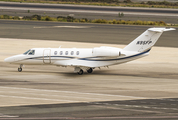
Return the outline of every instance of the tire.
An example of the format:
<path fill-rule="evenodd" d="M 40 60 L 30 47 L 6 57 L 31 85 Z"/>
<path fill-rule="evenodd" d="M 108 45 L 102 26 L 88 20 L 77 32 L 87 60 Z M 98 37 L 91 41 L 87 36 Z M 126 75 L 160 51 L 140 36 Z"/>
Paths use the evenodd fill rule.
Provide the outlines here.
<path fill-rule="evenodd" d="M 81 75 L 83 74 L 83 70 L 81 68 L 80 71 L 79 70 L 78 74 Z"/>
<path fill-rule="evenodd" d="M 91 68 L 87 70 L 88 73 L 92 73 L 93 71 L 93 69 Z"/>
<path fill-rule="evenodd" d="M 18 68 L 18 71 L 21 72 L 22 70 L 22 68 Z"/>

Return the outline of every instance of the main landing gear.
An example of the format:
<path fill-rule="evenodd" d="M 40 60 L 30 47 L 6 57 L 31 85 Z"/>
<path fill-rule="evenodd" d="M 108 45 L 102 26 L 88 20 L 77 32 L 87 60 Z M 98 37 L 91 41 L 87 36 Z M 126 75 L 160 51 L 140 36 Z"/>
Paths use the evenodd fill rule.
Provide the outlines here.
<path fill-rule="evenodd" d="M 78 75 L 82 75 L 84 73 L 83 69 L 82 69 L 79 67 L 75 67 L 74 72 L 80 74 Z M 92 73 L 94 68 L 89 68 L 85 70 L 89 73 Z"/>
<path fill-rule="evenodd" d="M 22 63 L 18 69 L 19 72 L 23 71 L 22 70 L 22 65 L 23 67 Z"/>
<path fill-rule="evenodd" d="M 82 75 L 84 73 L 82 69 L 78 67 L 76 67 L 74 71 L 75 72 L 76 72 L 80 75 Z M 90 69 L 86 69 L 86 70 L 88 73 L 92 73 L 93 72 L 93 68 L 88 68 Z"/>
<path fill-rule="evenodd" d="M 81 75 L 83 74 L 83 70 L 81 68 L 80 71 L 79 70 L 78 74 Z"/>
<path fill-rule="evenodd" d="M 92 73 L 93 71 L 92 67 L 91 69 L 90 67 L 87 71 L 88 73 Z"/>

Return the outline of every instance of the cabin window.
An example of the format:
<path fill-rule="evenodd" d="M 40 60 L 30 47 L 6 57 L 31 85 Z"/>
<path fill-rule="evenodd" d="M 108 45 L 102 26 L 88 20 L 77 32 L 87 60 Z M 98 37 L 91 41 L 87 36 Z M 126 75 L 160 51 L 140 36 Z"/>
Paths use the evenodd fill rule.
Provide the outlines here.
<path fill-rule="evenodd" d="M 79 51 L 78 52 L 77 50 L 76 55 L 79 55 Z"/>
<path fill-rule="evenodd" d="M 75 54 L 74 53 L 74 51 L 71 51 L 71 55 Z"/>
<path fill-rule="evenodd" d="M 54 55 L 57 55 L 57 51 L 56 52 L 55 50 Z"/>
<path fill-rule="evenodd" d="M 24 53 L 22 54 L 26 54 L 30 51 L 32 51 L 30 49 Z"/>
<path fill-rule="evenodd" d="M 60 51 L 60 55 L 64 54 L 63 53 L 63 51 Z"/>
<path fill-rule="evenodd" d="M 66 50 L 65 55 L 68 55 L 68 51 L 67 52 Z"/>
<path fill-rule="evenodd" d="M 34 55 L 35 54 L 35 50 L 31 50 L 28 54 L 29 55 Z"/>

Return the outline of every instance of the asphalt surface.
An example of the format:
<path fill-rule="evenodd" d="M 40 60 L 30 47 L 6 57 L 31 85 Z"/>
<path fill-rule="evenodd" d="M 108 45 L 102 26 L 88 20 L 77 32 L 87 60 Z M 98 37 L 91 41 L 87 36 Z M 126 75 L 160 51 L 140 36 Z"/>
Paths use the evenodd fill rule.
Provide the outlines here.
<path fill-rule="evenodd" d="M 108 68 L 95 69 L 93 73 L 91 74 L 84 73 L 84 75 L 80 76 L 74 73 L 72 68 L 65 68 L 53 66 L 25 66 L 22 73 L 17 72 L 18 65 L 13 65 L 2 62 L 6 57 L 21 53 L 30 48 L 40 46 L 49 47 L 58 46 L 61 44 L 65 45 L 61 47 L 75 46 L 86 47 L 94 46 L 97 42 L 97 46 L 103 43 L 112 44 L 108 46 L 116 44 L 127 44 L 151 26 L 130 26 L 116 25 L 94 24 L 64 23 L 48 22 L 26 21 L 16 21 L 0 20 L 0 38 L 13 38 L 24 39 L 22 40 L 18 40 L 14 39 L 10 40 L 5 39 L 0 41 L 0 96 L 0 119 L 12 119 L 16 120 L 23 119 L 49 120 L 54 119 L 77 119 L 75 120 L 86 119 L 96 120 L 100 119 L 107 120 L 115 119 L 134 120 L 174 120 L 178 119 L 178 94 L 177 87 L 178 81 L 177 48 L 177 31 L 165 32 L 161 37 L 156 45 L 162 47 L 156 48 L 154 46 L 149 56 L 132 62 L 127 64 L 123 64 L 116 66 L 111 66 L 108 70 Z M 171 47 L 166 49 L 162 46 Z M 67 43 L 61 43 L 60 41 L 66 42 Z M 33 39 L 31 40 L 23 40 L 25 39 Z M 42 39 L 46 41 L 41 41 Z M 70 41 L 70 43 L 65 41 Z"/>
<path fill-rule="evenodd" d="M 37 119 L 61 119 L 61 120 L 65 119 L 69 119 L 69 120 L 73 119 L 77 120 L 82 119 L 101 120 L 99 119 L 108 120 L 114 119 L 115 120 L 119 119 L 130 120 L 159 120 L 157 119 L 166 120 L 174 120 L 178 119 L 177 109 L 178 111 L 177 104 L 178 98 L 171 98 L 169 99 L 154 99 L 138 100 L 116 101 L 95 102 L 87 103 L 78 103 L 64 104 L 36 105 L 8 107 L 0 108 L 0 111 L 8 111 L 8 113 L 11 113 L 11 118 L 6 117 L 6 119 Z M 13 112 L 17 110 L 19 111 L 17 112 Z M 17 118 L 17 115 L 21 115 L 19 116 Z M 172 116 L 169 115 L 172 114 Z M 173 104 L 175 105 L 170 105 Z M 16 114 L 19 113 L 21 114 Z"/>
<path fill-rule="evenodd" d="M 139 8 L 135 9 L 135 8 L 113 7 L 114 8 L 110 7 L 106 7 L 102 6 L 103 7 L 87 6 L 76 6 L 72 5 L 74 6 L 68 5 L 70 6 L 64 5 L 53 5 L 37 4 L 22 4 L 2 3 L 0 1 L 0 6 L 5 7 L 16 7 L 20 8 L 18 7 L 25 8 L 36 8 L 53 9 L 62 9 L 66 10 L 70 9 L 75 10 L 80 10 L 84 11 L 82 10 L 98 11 L 110 11 L 127 12 L 133 12 L 148 13 L 146 12 L 153 13 L 162 13 L 166 14 L 164 13 L 178 14 L 178 10 L 176 9 L 168 9 L 170 10 L 161 9 L 163 10 L 159 9 L 147 9 Z"/>
<path fill-rule="evenodd" d="M 2 2 L 0 2 L 0 7 L 1 15 L 22 16 L 20 17 L 26 16 L 30 16 L 36 14 L 43 16 L 57 17 L 60 16 L 72 16 L 79 19 L 86 18 L 92 20 L 96 19 L 100 19 L 113 20 L 113 19 L 120 20 L 120 19 L 125 20 L 138 21 L 136 20 L 149 21 L 163 21 L 169 24 L 178 24 L 178 19 L 177 21 L 178 13 L 178 9 L 173 9 L 153 8 L 146 8 L 126 7 L 121 7 L 101 6 L 96 6 L 78 5 L 58 4 L 53 4 L 23 3 Z M 117 14 L 122 13 L 125 15 L 121 17 Z"/>
<path fill-rule="evenodd" d="M 1 104 L 0 111 L 0 119 L 45 119 L 78 119 L 89 119 L 96 120 L 100 119 L 107 120 L 116 119 L 137 120 L 169 120 L 178 119 L 178 114 L 177 81 L 177 64 L 154 63 L 148 64 L 133 63 L 111 67 L 110 69 L 102 68 L 101 70 L 95 69 L 92 75 L 85 73 L 82 77 L 72 72 L 72 69 L 67 69 L 51 66 L 26 66 L 21 73 L 17 72 L 17 65 L 11 65 L 0 62 L 1 69 L 0 78 L 0 100 Z"/>
<path fill-rule="evenodd" d="M 46 40 L 65 41 L 81 42 L 98 43 L 118 44 L 122 44 L 126 45 L 128 44 L 142 33 L 147 29 L 154 26 L 141 26 L 121 25 L 117 25 L 95 24 L 91 24 L 71 23 L 49 22 L 27 21 L 20 21 L 4 20 L 0 20 L 1 31 L 0 34 L 1 38 L 11 38 L 32 39 Z M 156 46 L 174 47 L 178 47 L 178 40 L 175 38 L 178 38 L 177 29 L 176 31 L 166 32 L 161 36 L 159 41 L 156 44 Z M 73 28 L 70 27 L 72 26 Z"/>

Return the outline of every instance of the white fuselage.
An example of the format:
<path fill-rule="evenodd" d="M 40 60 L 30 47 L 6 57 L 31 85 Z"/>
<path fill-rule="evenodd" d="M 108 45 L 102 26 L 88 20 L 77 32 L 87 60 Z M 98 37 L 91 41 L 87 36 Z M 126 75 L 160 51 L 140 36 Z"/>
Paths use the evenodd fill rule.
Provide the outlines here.
<path fill-rule="evenodd" d="M 98 67 L 107 66 L 118 64 L 130 61 L 136 59 L 137 59 L 146 55 L 148 55 L 148 51 L 140 53 L 141 52 L 124 51 L 123 49 L 110 47 L 101 47 L 97 48 L 35 48 L 31 49 L 31 51 L 34 50 L 34 54 L 29 54 L 30 50 L 27 54 L 22 54 L 10 57 L 5 59 L 6 62 L 8 62 L 16 64 L 28 64 L 32 65 L 41 64 L 50 64 L 60 66 L 67 66 L 80 67 L 80 66 L 92 68 Z"/>

